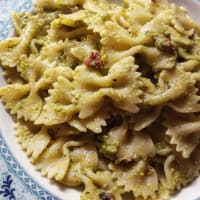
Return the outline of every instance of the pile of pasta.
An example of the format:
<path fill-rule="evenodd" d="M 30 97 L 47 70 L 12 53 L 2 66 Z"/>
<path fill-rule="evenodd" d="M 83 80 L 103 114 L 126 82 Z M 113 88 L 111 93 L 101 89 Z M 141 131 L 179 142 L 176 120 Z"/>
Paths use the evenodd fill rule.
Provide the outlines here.
<path fill-rule="evenodd" d="M 36 0 L 33 12 L 11 14 L 16 36 L 0 42 L 0 62 L 7 80 L 8 84 L 0 89 L 0 95 L 6 109 L 12 114 L 15 121 L 15 131 L 21 146 L 37 169 L 45 176 L 68 186 L 83 186 L 82 200 L 123 200 L 128 194 L 131 199 L 142 200 L 168 200 L 172 195 L 199 175 L 200 165 L 200 60 L 200 26 L 189 17 L 185 9 L 170 3 L 166 0 L 124 0 L 122 6 L 103 0 Z"/>

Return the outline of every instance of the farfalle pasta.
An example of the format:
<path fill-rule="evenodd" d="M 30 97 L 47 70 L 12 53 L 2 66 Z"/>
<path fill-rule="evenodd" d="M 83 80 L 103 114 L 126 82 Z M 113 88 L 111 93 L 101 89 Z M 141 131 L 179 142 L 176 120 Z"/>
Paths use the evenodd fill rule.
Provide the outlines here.
<path fill-rule="evenodd" d="M 22 148 L 35 166 L 43 175 L 67 186 L 74 187 L 85 185 L 80 200 L 122 200 L 127 193 L 137 200 L 168 200 L 175 192 L 188 184 L 199 175 L 200 165 L 200 56 L 200 26 L 191 19 L 183 8 L 170 3 L 166 0 L 123 0 L 122 6 L 112 3 L 106 0 L 36 0 L 33 11 L 29 13 L 12 13 L 12 19 L 15 30 L 15 37 L 0 41 L 0 62 L 8 84 L 0 89 L 0 95 L 5 107 L 13 116 L 15 120 L 15 133 Z"/>

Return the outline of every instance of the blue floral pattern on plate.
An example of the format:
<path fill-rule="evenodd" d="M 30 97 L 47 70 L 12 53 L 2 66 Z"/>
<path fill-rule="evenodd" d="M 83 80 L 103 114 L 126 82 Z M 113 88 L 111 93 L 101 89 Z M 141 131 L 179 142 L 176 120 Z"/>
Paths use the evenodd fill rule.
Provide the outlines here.
<path fill-rule="evenodd" d="M 57 200 L 59 199 L 48 192 L 37 183 L 30 177 L 28 175 L 25 171 L 15 159 L 8 148 L 5 141 L 0 131 L 0 200 Z M 33 0 L 0 0 L 0 41 L 8 37 L 13 31 L 12 27 L 12 23 L 9 15 L 13 12 L 23 12 L 31 9 L 33 4 Z M 194 200 L 200 200 L 199 198 Z M 200 3 L 200 0 L 196 0 L 199 1 Z"/>
<path fill-rule="evenodd" d="M 0 200 L 40 200 L 38 199 L 45 200 L 57 200 L 59 199 L 55 197 L 49 193 L 38 184 L 31 179 L 23 169 L 20 165 L 15 159 L 10 152 L 0 132 L 0 167 L 1 165 L 0 172 Z"/>
<path fill-rule="evenodd" d="M 15 193 L 14 195 L 15 188 L 12 188 L 11 183 L 12 185 L 13 179 L 12 181 L 11 175 L 7 175 L 5 180 L 4 180 L 2 185 L 1 186 L 0 195 L 3 195 L 3 197 L 8 197 L 9 199 L 10 200 L 16 200 Z"/>

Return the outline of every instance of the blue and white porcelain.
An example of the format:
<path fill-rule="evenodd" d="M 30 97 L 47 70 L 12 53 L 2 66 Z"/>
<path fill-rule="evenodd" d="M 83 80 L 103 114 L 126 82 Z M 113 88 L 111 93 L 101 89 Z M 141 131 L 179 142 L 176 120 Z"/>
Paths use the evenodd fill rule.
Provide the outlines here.
<path fill-rule="evenodd" d="M 2 104 L 0 102 L 0 200 L 80 200 L 80 192 L 73 189 L 62 186 L 41 176 L 39 172 L 35 171 L 34 167 L 30 164 L 28 159 L 25 154 L 21 149 L 13 133 L 13 121 L 9 114 L 5 110 Z M 22 12 L 26 11 L 31 10 L 32 6 L 32 0 L 0 0 L 0 41 L 6 38 L 11 36 L 13 30 L 12 28 L 12 24 L 10 19 L 10 15 L 13 11 L 18 12 Z M 184 189 L 177 196 L 173 197 L 173 200 L 200 200 L 200 178 L 199 178 L 189 186 Z M 200 23 L 200 0 L 169 0 L 183 6 L 188 10 L 190 14 L 196 21 Z M 6 83 L 2 75 L 2 71 L 0 69 L 0 87 L 6 84 Z M 114 2 L 120 2 L 120 0 L 111 0 Z"/>
<path fill-rule="evenodd" d="M 43 188 L 28 175 L 27 173 L 21 166 L 10 151 L 1 133 L 0 134 L 0 167 L 1 165 L 0 172 L 0 199 L 19 200 L 34 200 L 38 199 L 49 200 L 56 200 L 58 199 L 48 192 Z"/>

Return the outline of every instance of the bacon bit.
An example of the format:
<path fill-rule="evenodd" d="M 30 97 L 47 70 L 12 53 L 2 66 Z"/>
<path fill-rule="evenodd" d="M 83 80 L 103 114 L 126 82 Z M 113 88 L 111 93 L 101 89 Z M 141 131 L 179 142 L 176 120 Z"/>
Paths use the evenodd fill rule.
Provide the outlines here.
<path fill-rule="evenodd" d="M 101 57 L 99 52 L 95 50 L 94 50 L 90 52 L 86 58 L 85 57 L 84 63 L 86 66 L 94 68 L 98 68 L 102 67 L 103 63 L 101 60 Z"/>
<path fill-rule="evenodd" d="M 161 50 L 164 51 L 165 51 L 172 54 L 176 51 L 175 50 L 174 46 L 171 41 L 169 37 L 165 35 L 160 35 L 162 36 L 157 36 L 155 43 L 156 47 Z"/>
<path fill-rule="evenodd" d="M 102 192 L 99 194 L 100 199 L 103 200 L 114 200 L 114 196 L 113 198 L 112 194 L 108 193 Z"/>
<path fill-rule="evenodd" d="M 78 6 L 70 6 L 66 8 L 66 13 L 69 14 L 76 12 L 80 9 L 79 8 Z"/>

